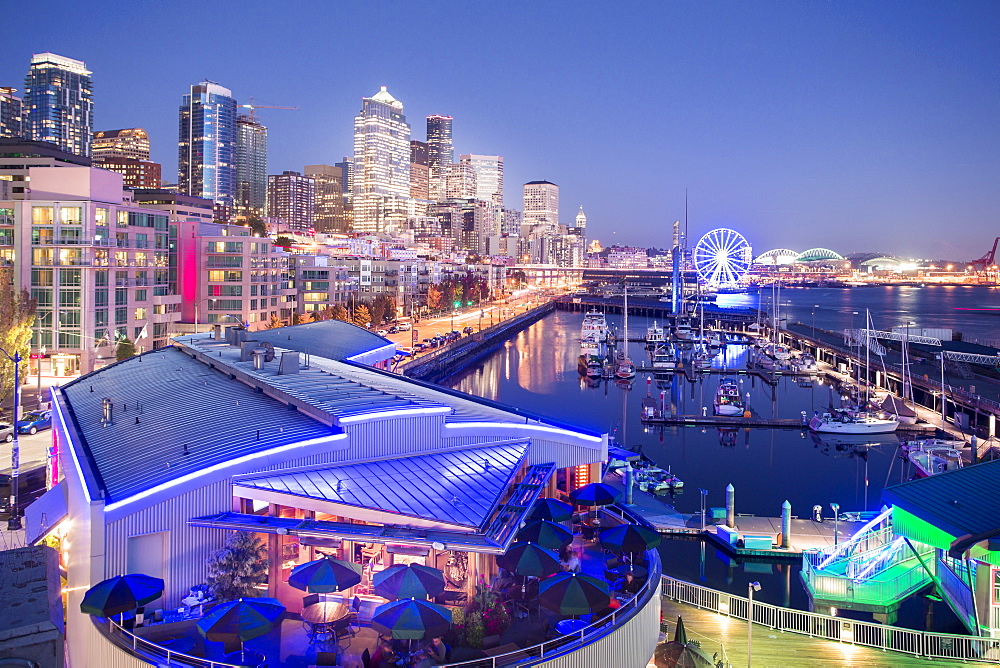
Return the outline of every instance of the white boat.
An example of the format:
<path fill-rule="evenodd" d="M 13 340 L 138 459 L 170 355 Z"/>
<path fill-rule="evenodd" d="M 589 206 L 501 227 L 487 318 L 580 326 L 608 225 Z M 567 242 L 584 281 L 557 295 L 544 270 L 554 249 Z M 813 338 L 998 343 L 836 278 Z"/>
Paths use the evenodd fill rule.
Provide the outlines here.
<path fill-rule="evenodd" d="M 714 414 L 721 416 L 743 416 L 745 409 L 740 392 L 740 388 L 735 380 L 730 378 L 723 378 L 717 390 L 714 402 Z"/>
<path fill-rule="evenodd" d="M 686 317 L 678 316 L 675 321 L 673 333 L 675 338 L 682 341 L 687 341 L 691 339 L 693 335 L 693 333 L 690 321 Z"/>
<path fill-rule="evenodd" d="M 602 376 L 603 368 L 603 361 L 599 356 L 593 355 L 589 355 L 586 360 L 585 365 L 584 372 L 587 377 L 594 378 L 599 378 Z"/>
<path fill-rule="evenodd" d="M 837 411 L 833 413 L 814 414 L 809 423 L 810 429 L 816 432 L 823 433 L 852 434 L 870 434 L 893 433 L 900 423 L 894 419 L 885 419 L 865 412 L 853 413 L 845 411 Z"/>
<path fill-rule="evenodd" d="M 615 375 L 618 379 L 627 380 L 633 378 L 636 373 L 636 368 L 628 354 L 628 295 L 627 286 L 623 286 L 623 301 L 624 330 L 623 337 L 624 341 L 623 350 L 620 352 L 615 364 Z"/>
<path fill-rule="evenodd" d="M 654 320 L 653 324 L 647 328 L 647 331 L 645 339 L 647 347 L 653 348 L 665 342 L 665 330 Z"/>
<path fill-rule="evenodd" d="M 886 414 L 894 416 L 901 424 L 914 424 L 918 421 L 918 416 L 912 408 L 906 404 L 905 400 L 899 398 L 891 394 L 887 394 L 884 399 L 880 402 L 879 406 Z"/>
<path fill-rule="evenodd" d="M 581 328 L 581 346 L 588 346 L 599 345 L 606 342 L 608 335 L 608 327 L 605 314 L 597 310 L 593 310 L 585 314 Z"/>
<path fill-rule="evenodd" d="M 658 346 L 653 353 L 651 362 L 652 366 L 655 370 L 673 371 L 677 368 L 677 360 L 673 349 L 669 346 Z"/>
<path fill-rule="evenodd" d="M 705 338 L 705 345 L 711 349 L 720 349 L 725 345 L 725 341 L 721 332 L 717 331 L 710 331 Z"/>
<path fill-rule="evenodd" d="M 774 359 L 780 361 L 788 361 L 791 357 L 791 352 L 789 348 L 783 345 L 775 343 L 769 343 L 764 348 L 765 355 L 766 354 Z"/>
<path fill-rule="evenodd" d="M 956 470 L 962 468 L 964 462 L 960 451 L 951 445 L 957 442 L 933 439 L 909 443 L 905 446 L 907 451 L 907 458 L 914 466 L 914 472 L 919 477 L 925 477 Z M 960 446 L 964 443 L 958 442 Z"/>

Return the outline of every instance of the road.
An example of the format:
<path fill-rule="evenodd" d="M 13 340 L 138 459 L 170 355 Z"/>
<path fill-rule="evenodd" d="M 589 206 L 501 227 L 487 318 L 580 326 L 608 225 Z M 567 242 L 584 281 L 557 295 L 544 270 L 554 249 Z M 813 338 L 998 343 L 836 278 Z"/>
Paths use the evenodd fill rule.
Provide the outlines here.
<path fill-rule="evenodd" d="M 52 429 L 47 429 L 32 435 L 21 434 L 19 438 L 20 458 L 20 470 L 25 471 L 45 465 L 48 449 L 52 440 Z M 11 467 L 12 443 L 2 442 L 0 446 L 0 473 L 10 473 Z"/>

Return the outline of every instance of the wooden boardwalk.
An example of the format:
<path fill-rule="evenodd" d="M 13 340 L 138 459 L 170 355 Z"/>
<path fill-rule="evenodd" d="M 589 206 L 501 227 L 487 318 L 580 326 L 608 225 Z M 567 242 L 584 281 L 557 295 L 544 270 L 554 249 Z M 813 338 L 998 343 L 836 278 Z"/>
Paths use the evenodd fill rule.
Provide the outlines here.
<path fill-rule="evenodd" d="M 889 668 L 928 668 L 932 667 L 989 665 L 936 659 L 924 659 L 901 653 L 887 652 L 860 646 L 819 639 L 793 633 L 784 633 L 754 624 L 752 643 L 752 664 L 753 668 L 842 667 Z M 717 652 L 722 659 L 723 653 L 733 667 L 747 666 L 747 622 L 684 604 L 662 599 L 661 606 L 668 639 L 672 639 L 678 615 L 683 618 L 688 640 L 700 642 L 702 648 L 710 655 Z"/>

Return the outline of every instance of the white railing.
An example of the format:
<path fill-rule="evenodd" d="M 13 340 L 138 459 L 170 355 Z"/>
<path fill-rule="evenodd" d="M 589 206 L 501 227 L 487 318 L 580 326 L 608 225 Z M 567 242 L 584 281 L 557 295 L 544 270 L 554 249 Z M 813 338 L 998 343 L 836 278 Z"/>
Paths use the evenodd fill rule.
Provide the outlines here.
<path fill-rule="evenodd" d="M 155 660 L 157 666 L 184 666 L 200 668 L 239 668 L 239 664 L 215 661 L 172 650 L 145 639 L 139 637 L 113 620 L 108 618 L 106 626 L 94 617 L 94 624 L 118 646 L 124 648 L 131 648 L 132 654 L 144 661 Z"/>
<path fill-rule="evenodd" d="M 663 575 L 662 596 L 666 598 L 742 620 L 752 616 L 752 621 L 777 631 L 798 633 L 812 637 L 932 658 L 945 658 L 958 660 L 996 663 L 1000 658 L 1000 638 L 932 633 L 784 608 L 754 600 L 752 612 L 747 598 L 714 590 Z"/>

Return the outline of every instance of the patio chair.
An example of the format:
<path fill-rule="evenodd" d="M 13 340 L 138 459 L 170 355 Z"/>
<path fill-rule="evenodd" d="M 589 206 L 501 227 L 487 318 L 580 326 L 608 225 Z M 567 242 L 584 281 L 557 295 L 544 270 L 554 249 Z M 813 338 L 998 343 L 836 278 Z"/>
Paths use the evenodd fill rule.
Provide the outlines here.
<path fill-rule="evenodd" d="M 335 666 L 339 665 L 338 652 L 331 652 L 321 651 L 316 653 L 316 666 Z"/>
<path fill-rule="evenodd" d="M 303 597 L 303 607 L 305 608 L 319 603 L 321 599 L 321 595 L 313 593 L 315 594 L 310 594 Z"/>

